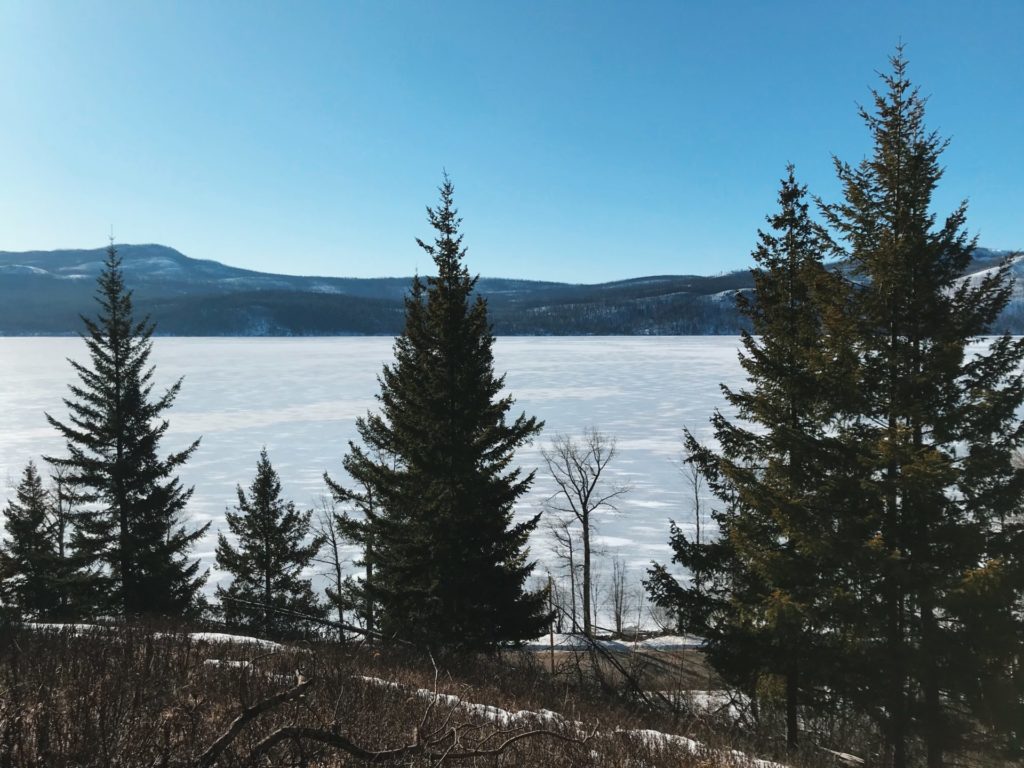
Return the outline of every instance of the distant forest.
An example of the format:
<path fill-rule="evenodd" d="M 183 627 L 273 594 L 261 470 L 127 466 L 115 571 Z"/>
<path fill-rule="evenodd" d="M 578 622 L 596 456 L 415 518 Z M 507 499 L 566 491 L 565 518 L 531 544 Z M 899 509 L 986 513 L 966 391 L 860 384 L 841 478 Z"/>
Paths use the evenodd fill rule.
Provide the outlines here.
<path fill-rule="evenodd" d="M 159 336 L 284 336 L 395 335 L 403 329 L 404 303 L 412 278 L 333 278 L 274 275 L 233 268 L 213 261 L 193 259 L 162 245 L 118 245 L 137 306 L 156 322 Z M 744 270 L 715 276 L 653 276 L 600 284 L 574 284 L 481 277 L 475 289 L 488 299 L 490 320 L 497 335 L 730 335 L 750 326 L 736 309 L 735 292 L 753 289 L 751 271 Z M 103 260 L 103 249 L 0 254 L 0 335 L 73 335 L 80 329 L 80 316 L 91 311 L 95 281 Z M 996 328 L 1024 334 L 1024 304 L 1017 290 Z M 993 267 L 1006 253 L 977 248 L 968 276 Z"/>

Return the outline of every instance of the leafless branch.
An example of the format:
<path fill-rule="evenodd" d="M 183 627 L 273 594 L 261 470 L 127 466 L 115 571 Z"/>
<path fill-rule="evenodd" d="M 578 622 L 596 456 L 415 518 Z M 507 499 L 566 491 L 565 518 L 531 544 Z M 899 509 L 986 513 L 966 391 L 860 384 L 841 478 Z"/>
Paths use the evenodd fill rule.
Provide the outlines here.
<path fill-rule="evenodd" d="M 294 687 L 263 700 L 243 710 L 235 719 L 224 733 L 214 741 L 196 761 L 197 768 L 208 768 L 216 763 L 220 755 L 238 735 L 247 724 L 264 713 L 284 703 L 301 697 L 313 683 L 313 678 L 304 679 L 300 676 L 299 681 Z"/>
<path fill-rule="evenodd" d="M 436 742 L 419 742 L 386 750 L 372 751 L 358 745 L 340 734 L 324 730 L 300 726 L 284 726 L 274 731 L 256 745 L 251 754 L 251 761 L 255 761 L 283 742 L 289 740 L 306 740 L 337 748 L 370 764 L 383 764 L 414 756 L 422 756 L 439 763 L 448 760 L 452 761 L 496 757 L 518 742 L 528 739 L 546 737 L 567 743 L 586 744 L 594 734 L 588 734 L 582 738 L 545 729 L 522 731 L 510 736 L 493 748 L 454 751 L 450 747 L 442 749 L 440 739 Z"/>

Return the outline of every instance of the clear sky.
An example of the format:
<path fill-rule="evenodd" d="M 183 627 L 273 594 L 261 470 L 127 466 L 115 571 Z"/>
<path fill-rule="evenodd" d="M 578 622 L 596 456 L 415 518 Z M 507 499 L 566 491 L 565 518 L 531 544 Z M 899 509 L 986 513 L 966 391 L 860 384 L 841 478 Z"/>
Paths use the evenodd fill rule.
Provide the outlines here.
<path fill-rule="evenodd" d="M 936 204 L 944 211 L 966 196 L 970 201 L 969 226 L 989 248 L 1024 248 L 1024 2 L 880 2 L 860 0 L 793 2 L 481 0 L 303 2 L 0 0 L 0 250 L 101 246 L 113 225 L 118 242 L 162 242 L 193 256 L 266 271 L 351 276 L 407 275 L 430 266 L 413 239 L 428 235 L 423 206 L 434 201 L 443 168 L 453 176 L 473 271 L 486 275 L 592 282 L 647 274 L 720 272 L 748 265 L 756 231 L 773 204 L 787 161 L 815 194 L 836 198 L 831 154 L 855 163 L 870 148 L 856 112 L 899 39 L 905 43 L 912 78 L 929 96 L 929 125 L 952 139 Z"/>

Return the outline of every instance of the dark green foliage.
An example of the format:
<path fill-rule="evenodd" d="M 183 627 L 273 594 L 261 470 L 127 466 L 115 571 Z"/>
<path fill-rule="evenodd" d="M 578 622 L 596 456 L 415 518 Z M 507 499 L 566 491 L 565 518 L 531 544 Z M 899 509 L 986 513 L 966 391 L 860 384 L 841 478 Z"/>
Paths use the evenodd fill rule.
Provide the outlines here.
<path fill-rule="evenodd" d="M 66 440 L 68 456 L 47 458 L 64 476 L 84 506 L 77 519 L 72 546 L 94 570 L 93 600 L 95 609 L 129 616 L 141 614 L 184 615 L 197 609 L 198 591 L 206 577 L 198 572 L 199 562 L 189 562 L 188 552 L 209 526 L 190 532 L 180 523 L 193 489 L 184 489 L 175 474 L 197 448 L 198 440 L 179 452 L 160 458 L 158 445 L 169 427 L 163 413 L 171 406 L 181 387 L 180 379 L 159 396 L 153 396 L 153 369 L 149 363 L 154 327 L 147 319 L 134 320 L 131 294 L 124 285 L 120 259 L 112 244 L 98 282 L 99 315 L 95 320 L 83 318 L 87 331 L 83 334 L 92 366 L 70 360 L 80 382 L 70 385 L 71 396 L 63 400 L 69 412 L 66 422 L 47 415 L 48 420 Z"/>
<path fill-rule="evenodd" d="M 663 566 L 652 568 L 648 585 L 656 601 L 679 610 L 685 627 L 707 634 L 710 658 L 727 679 L 752 687 L 766 671 L 786 676 L 791 732 L 797 721 L 793 697 L 826 692 L 876 721 L 885 743 L 884 763 L 899 768 L 912 764 L 918 751 L 931 768 L 942 766 L 946 752 L 1019 738 L 1024 708 L 1018 669 L 1024 650 L 1022 626 L 1024 470 L 1012 463 L 1024 439 L 1018 412 L 1024 401 L 1024 342 L 1004 336 L 970 347 L 1001 316 L 1010 294 L 1006 260 L 976 279 L 964 280 L 976 242 L 965 234 L 964 204 L 940 223 L 930 209 L 945 142 L 923 128 L 924 102 L 906 78 L 906 62 L 899 53 L 871 112 L 861 111 L 874 140 L 874 152 L 855 168 L 836 161 L 845 200 L 821 209 L 835 238 L 813 227 L 792 176 L 783 183 L 781 214 L 771 220 L 775 235 L 761 235 L 754 303 L 739 301 L 756 336 L 744 336 L 742 359 L 751 387 L 726 396 L 748 429 L 715 414 L 716 453 L 688 438 L 688 448 L 721 503 L 716 541 L 693 542 L 673 526 L 675 558 L 694 578 L 680 585 Z M 820 264 L 822 251 L 842 257 L 843 269 L 827 272 Z"/>
<path fill-rule="evenodd" d="M 851 292 L 850 316 L 859 365 L 839 437 L 858 458 L 860 484 L 847 512 L 863 523 L 864 537 L 850 545 L 840 566 L 857 613 L 837 614 L 840 632 L 855 639 L 848 678 L 858 669 L 866 674 L 867 687 L 849 685 L 848 693 L 877 718 L 886 733 L 894 767 L 908 763 L 908 742 L 915 733 L 923 737 L 928 766 L 942 766 L 944 751 L 959 747 L 959 738 L 974 728 L 973 715 L 986 710 L 983 686 L 1006 678 L 1021 648 L 1019 617 L 1021 570 L 1019 521 L 1024 490 L 1024 473 L 1010 461 L 1024 438 L 1017 412 L 1024 401 L 1024 341 L 1000 336 L 970 351 L 968 345 L 991 328 L 1011 295 L 1006 261 L 978 280 L 962 280 L 976 242 L 965 233 L 965 203 L 940 222 L 931 211 L 932 194 L 943 173 L 938 160 L 947 143 L 924 128 L 924 101 L 906 78 L 906 60 L 898 53 L 882 92 L 874 94 L 874 113 L 861 112 L 874 141 L 873 153 L 855 167 L 835 161 L 845 201 L 822 209 L 843 247 L 856 287 Z"/>
<path fill-rule="evenodd" d="M 805 192 L 790 170 L 779 192 L 780 211 L 768 219 L 771 231 L 759 233 L 760 243 L 755 251 L 754 298 L 738 295 L 739 309 L 750 322 L 754 333 L 743 333 L 740 360 L 751 386 L 741 391 L 722 390 L 740 419 L 734 423 L 717 412 L 712 420 L 720 450 L 715 452 L 699 444 L 687 431 L 687 452 L 723 506 L 713 514 L 720 533 L 713 541 L 689 540 L 678 526 L 672 525 L 674 560 L 692 573 L 690 584 L 680 585 L 663 566 L 655 565 L 649 573 L 648 587 L 655 601 L 678 611 L 685 629 L 705 636 L 710 660 L 727 679 L 754 695 L 763 674 L 778 674 L 786 680 L 790 746 L 797 742 L 797 704 L 801 678 L 813 678 L 820 672 L 811 663 L 816 644 L 809 630 L 819 606 L 826 570 L 824 553 L 811 544 L 820 524 L 825 470 L 829 448 L 825 429 L 832 412 L 827 379 L 838 375 L 840 360 L 824 358 L 820 338 L 827 329 L 820 307 L 834 304 L 839 295 L 839 278 L 822 266 L 822 234 L 809 218 Z"/>
<path fill-rule="evenodd" d="M 402 331 L 404 317 L 403 298 L 408 290 L 409 278 L 338 278 L 268 275 L 187 257 L 168 247 L 121 245 L 119 250 L 128 267 L 137 303 L 144 303 L 162 334 L 185 336 L 306 336 L 360 334 L 396 335 Z M 664 276 L 586 285 L 483 277 L 475 288 L 489 300 L 488 315 L 498 334 L 538 335 L 736 333 L 738 316 L 729 302 L 719 301 L 715 293 L 750 286 L 750 275 L 746 270 L 719 276 Z M 67 274 L 80 274 L 80 265 L 103 258 L 97 251 L 0 254 L 0 265 L 29 265 L 53 274 L 5 274 L 0 280 L 0 335 L 68 334 L 78 327 L 80 313 L 89 307 L 88 281 L 60 279 Z M 148 266 L 153 262 L 175 264 L 174 273 Z"/>
<path fill-rule="evenodd" d="M 238 502 L 235 511 L 226 511 L 227 527 L 238 543 L 233 546 L 223 534 L 219 534 L 216 555 L 217 567 L 233 575 L 233 582 L 226 588 L 216 588 L 225 620 L 231 627 L 260 632 L 267 637 L 282 638 L 299 635 L 302 622 L 282 610 L 321 618 L 327 613 L 313 592 L 310 579 L 302 577 L 302 572 L 311 562 L 323 544 L 320 536 L 310 537 L 312 511 L 298 511 L 293 502 L 281 500 L 281 484 L 264 448 L 261 452 L 248 496 L 240 485 L 237 489 Z"/>
<path fill-rule="evenodd" d="M 384 367 L 380 380 L 380 410 L 356 422 L 363 446 L 352 445 L 343 465 L 356 484 L 372 493 L 377 512 L 368 518 L 374 549 L 366 555 L 374 570 L 367 592 L 380 611 L 379 627 L 384 633 L 446 649 L 458 647 L 492 649 L 500 643 L 536 637 L 546 628 L 545 593 L 525 591 L 524 584 L 533 567 L 526 556 L 526 541 L 538 519 L 513 523 L 513 503 L 526 492 L 534 477 L 511 466 L 515 449 L 537 434 L 542 425 L 524 415 L 505 422 L 514 400 L 500 396 L 504 378 L 494 375 L 492 349 L 494 339 L 488 323 L 486 301 L 472 295 L 476 281 L 462 263 L 465 255 L 450 180 L 444 179 L 439 208 L 427 210 L 435 235 L 434 244 L 418 243 L 433 260 L 439 276 L 413 282 L 411 295 L 406 300 L 406 327 L 395 343 L 395 363 Z"/>
<path fill-rule="evenodd" d="M 45 487 L 33 462 L 26 466 L 14 497 L 3 511 L 7 536 L 0 553 L 0 595 L 6 608 L 27 619 L 46 620 L 65 617 L 67 610 L 64 594 L 69 581 L 67 563 L 61 559 L 52 512 L 53 499 Z"/>

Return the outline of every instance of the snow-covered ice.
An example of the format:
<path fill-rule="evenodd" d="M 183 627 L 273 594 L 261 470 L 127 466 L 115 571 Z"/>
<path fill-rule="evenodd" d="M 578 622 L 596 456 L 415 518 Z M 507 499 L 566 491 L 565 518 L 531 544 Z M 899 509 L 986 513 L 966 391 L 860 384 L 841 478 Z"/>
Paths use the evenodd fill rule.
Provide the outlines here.
<path fill-rule="evenodd" d="M 392 338 L 156 338 L 153 357 L 158 390 L 184 375 L 180 396 L 168 416 L 171 425 L 163 444 L 164 451 L 178 450 L 201 435 L 202 444 L 182 471 L 183 482 L 196 488 L 188 510 L 194 523 L 213 522 L 195 552 L 212 568 L 217 529 L 223 527 L 224 510 L 236 502 L 235 485 L 251 482 L 260 448 L 265 445 L 282 481 L 285 495 L 308 509 L 326 493 L 322 473 L 342 477 L 341 460 L 355 434 L 354 420 L 374 408 L 381 365 L 392 358 Z M 725 405 L 718 385 L 740 386 L 744 378 L 737 361 L 737 337 L 501 337 L 495 345 L 496 371 L 507 372 L 506 386 L 516 399 L 513 415 L 523 411 L 546 421 L 540 440 L 518 452 L 518 462 L 526 469 L 542 467 L 540 447 L 557 433 L 577 435 L 592 424 L 617 439 L 619 455 L 609 467 L 609 477 L 633 486 L 616 511 L 595 515 L 596 536 L 607 556 L 618 555 L 625 560 L 635 586 L 651 560 L 668 561 L 668 519 L 687 524 L 692 518 L 690 499 L 680 472 L 683 426 L 708 439 L 708 420 L 715 408 Z M 63 445 L 43 414 L 64 417 L 63 399 L 74 376 L 66 358 L 85 360 L 85 344 L 78 338 L 0 338 L 0 502 L 11 496 L 26 461 L 62 453 Z M 541 470 L 529 495 L 516 506 L 519 519 L 533 515 L 555 487 Z M 536 532 L 530 554 L 545 566 L 551 557 L 543 532 Z M 213 571 L 207 588 L 212 591 L 223 575 Z M 608 569 L 607 558 L 600 558 L 594 570 Z"/>

